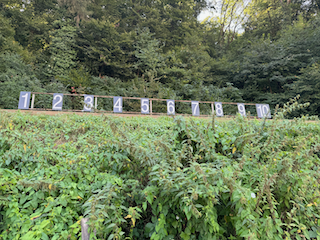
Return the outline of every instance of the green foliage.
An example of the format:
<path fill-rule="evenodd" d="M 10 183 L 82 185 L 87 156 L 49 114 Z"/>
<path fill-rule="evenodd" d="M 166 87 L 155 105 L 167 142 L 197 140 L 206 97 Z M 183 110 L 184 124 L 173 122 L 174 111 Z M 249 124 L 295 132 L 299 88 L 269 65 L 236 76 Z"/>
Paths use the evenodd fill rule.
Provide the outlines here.
<path fill-rule="evenodd" d="M 73 92 L 72 88 L 80 88 L 82 92 L 95 94 L 104 92 L 110 95 L 197 100 L 217 100 L 246 102 L 269 103 L 272 107 L 278 104 L 283 104 L 296 95 L 300 94 L 303 100 L 310 101 L 310 107 L 304 110 L 298 111 L 288 117 L 304 114 L 317 115 L 320 111 L 317 105 L 317 78 L 316 67 L 320 58 L 319 40 L 319 2 L 315 0 L 308 1 L 298 0 L 277 1 L 265 0 L 224 0 L 216 2 L 208 2 L 204 0 L 184 0 L 180 1 L 166 0 L 137 0 L 133 1 L 121 0 L 27 0 L 2 0 L 0 4 L 0 54 L 5 53 L 17 54 L 32 67 L 25 74 L 32 77 L 33 84 L 22 84 L 17 88 L 14 80 L 12 88 L 24 90 L 30 89 L 29 85 L 34 85 L 46 91 Z M 211 10 L 214 16 L 208 21 L 199 22 L 197 18 L 202 10 Z M 15 102 L 1 101 L 1 108 L 16 108 Z M 49 101 L 40 98 L 41 107 L 50 107 Z M 68 102 L 64 106 L 75 108 L 76 104 Z M 5 91 L 16 95 L 11 97 L 17 99 L 16 91 Z M 138 104 L 131 104 L 130 109 L 136 108 Z M 185 111 L 182 106 L 178 111 Z"/>
<path fill-rule="evenodd" d="M 294 121 L 282 120 L 282 116 L 289 108 L 290 103 L 287 108 L 279 109 L 276 120 L 270 121 L 249 120 L 239 115 L 236 119 L 225 122 L 217 120 L 175 118 L 163 117 L 159 119 L 145 118 L 122 118 L 88 115 L 36 116 L 20 113 L 16 114 L 0 113 L 0 239 L 80 239 L 80 218 L 88 217 L 92 239 L 277 239 L 316 238 L 320 236 L 319 209 L 320 199 L 318 169 L 320 162 L 319 124 L 315 123 L 306 123 L 303 118 Z"/>
<path fill-rule="evenodd" d="M 19 97 L 20 91 L 43 91 L 40 85 L 40 81 L 36 77 L 32 71 L 31 66 L 24 63 L 20 56 L 16 54 L 6 53 L 0 54 L 0 86 L 1 90 L 0 103 L 0 108 L 17 108 Z"/>
<path fill-rule="evenodd" d="M 64 77 L 69 71 L 75 67 L 76 53 L 75 48 L 75 42 L 76 30 L 74 27 L 67 25 L 60 21 L 55 22 L 56 26 L 57 24 L 57 29 L 51 32 L 51 36 L 52 40 L 49 46 L 49 51 L 51 56 L 47 68 L 47 75 L 52 76 L 59 78 L 59 76 Z"/>

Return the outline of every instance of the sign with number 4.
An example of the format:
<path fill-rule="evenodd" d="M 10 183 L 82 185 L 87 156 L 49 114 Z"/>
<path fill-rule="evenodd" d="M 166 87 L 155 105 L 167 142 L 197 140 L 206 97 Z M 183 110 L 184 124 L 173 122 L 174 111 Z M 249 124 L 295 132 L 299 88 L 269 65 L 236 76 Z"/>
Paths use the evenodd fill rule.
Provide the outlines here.
<path fill-rule="evenodd" d="M 116 113 L 122 113 L 122 108 L 123 110 L 122 103 L 122 97 L 114 97 L 113 100 L 113 112 Z"/>

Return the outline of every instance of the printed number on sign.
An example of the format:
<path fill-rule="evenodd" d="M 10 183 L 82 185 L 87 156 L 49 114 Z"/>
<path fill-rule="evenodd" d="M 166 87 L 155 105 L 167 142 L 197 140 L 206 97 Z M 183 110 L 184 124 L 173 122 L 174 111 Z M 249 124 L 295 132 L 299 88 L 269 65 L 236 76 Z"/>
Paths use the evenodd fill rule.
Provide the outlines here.
<path fill-rule="evenodd" d="M 18 109 L 29 109 L 30 101 L 31 92 L 20 92 L 19 102 L 18 107 Z"/>
<path fill-rule="evenodd" d="M 199 116 L 200 114 L 199 106 L 199 102 L 197 101 L 193 101 L 191 102 L 192 108 L 192 115 L 195 116 Z"/>
<path fill-rule="evenodd" d="M 266 117 L 267 118 L 271 118 L 271 114 L 269 104 L 256 104 L 257 114 L 258 114 L 258 118 L 262 118 Z"/>
<path fill-rule="evenodd" d="M 220 116 L 224 116 L 222 105 L 222 103 L 220 102 L 215 102 L 216 114 L 216 115 L 220 117 Z"/>
<path fill-rule="evenodd" d="M 84 107 L 83 111 L 91 111 L 93 106 L 94 96 L 92 95 L 85 95 L 84 98 Z"/>
<path fill-rule="evenodd" d="M 63 94 L 61 94 L 55 93 L 53 96 L 52 110 L 62 110 L 63 100 Z"/>
<path fill-rule="evenodd" d="M 246 116 L 246 114 L 245 105 L 242 103 L 237 103 L 239 113 L 241 114 L 239 115 Z"/>
<path fill-rule="evenodd" d="M 141 101 L 141 113 L 145 114 L 149 114 L 149 99 L 147 98 L 142 98 Z"/>
<path fill-rule="evenodd" d="M 175 105 L 174 100 L 167 100 L 167 114 L 170 115 L 174 115 L 175 113 Z"/>
<path fill-rule="evenodd" d="M 122 97 L 114 97 L 113 100 L 113 112 L 116 113 L 122 113 L 122 107 L 123 109 L 122 104 Z"/>

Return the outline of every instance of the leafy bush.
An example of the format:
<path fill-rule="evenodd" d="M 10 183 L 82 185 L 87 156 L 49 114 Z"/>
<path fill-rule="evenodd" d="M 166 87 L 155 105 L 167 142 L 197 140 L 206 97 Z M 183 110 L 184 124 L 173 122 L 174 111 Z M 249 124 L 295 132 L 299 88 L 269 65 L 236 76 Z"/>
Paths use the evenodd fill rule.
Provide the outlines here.
<path fill-rule="evenodd" d="M 319 164 L 320 148 L 319 138 L 320 128 L 317 123 L 307 123 L 303 118 L 292 121 L 282 120 L 281 113 L 272 121 L 250 120 L 239 116 L 235 119 L 225 122 L 217 120 L 175 118 L 163 117 L 158 119 L 146 118 L 120 118 L 103 115 L 35 116 L 20 113 L 14 114 L 0 113 L 0 239 L 80 239 L 80 218 L 88 217 L 92 239 L 299 239 L 320 238 Z"/>

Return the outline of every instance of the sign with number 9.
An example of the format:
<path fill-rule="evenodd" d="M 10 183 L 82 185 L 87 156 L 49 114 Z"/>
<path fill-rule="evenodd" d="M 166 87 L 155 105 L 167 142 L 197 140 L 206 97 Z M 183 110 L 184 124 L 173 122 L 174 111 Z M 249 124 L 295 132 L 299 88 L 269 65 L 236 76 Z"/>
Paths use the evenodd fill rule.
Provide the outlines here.
<path fill-rule="evenodd" d="M 242 103 L 237 103 L 238 108 L 238 112 L 239 112 L 241 116 L 246 116 L 246 114 L 245 105 Z"/>
<path fill-rule="evenodd" d="M 167 100 L 167 114 L 170 115 L 175 115 L 175 104 L 174 100 Z"/>
<path fill-rule="evenodd" d="M 18 109 L 29 109 L 30 101 L 31 92 L 27 92 L 21 91 L 23 92 L 20 92 L 19 103 L 18 105 Z"/>

